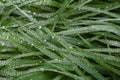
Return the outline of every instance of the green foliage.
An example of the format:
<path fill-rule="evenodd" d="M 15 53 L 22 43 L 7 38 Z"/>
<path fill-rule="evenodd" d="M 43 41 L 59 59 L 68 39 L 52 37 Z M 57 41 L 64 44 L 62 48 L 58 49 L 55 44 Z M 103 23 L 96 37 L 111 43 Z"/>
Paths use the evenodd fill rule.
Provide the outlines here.
<path fill-rule="evenodd" d="M 120 13 L 119 8 L 120 10 L 120 1 L 118 0 L 103 0 L 1 0 L 0 3 L 0 80 L 120 80 Z"/>

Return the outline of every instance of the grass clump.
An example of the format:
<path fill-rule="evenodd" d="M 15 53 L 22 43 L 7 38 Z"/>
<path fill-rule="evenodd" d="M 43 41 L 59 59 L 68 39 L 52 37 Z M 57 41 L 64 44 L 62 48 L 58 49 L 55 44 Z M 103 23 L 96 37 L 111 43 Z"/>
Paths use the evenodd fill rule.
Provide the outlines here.
<path fill-rule="evenodd" d="M 113 0 L 1 0 L 0 3 L 0 80 L 119 80 L 120 78 L 120 10 L 119 12 L 120 6 L 120 0 L 111 1 Z"/>

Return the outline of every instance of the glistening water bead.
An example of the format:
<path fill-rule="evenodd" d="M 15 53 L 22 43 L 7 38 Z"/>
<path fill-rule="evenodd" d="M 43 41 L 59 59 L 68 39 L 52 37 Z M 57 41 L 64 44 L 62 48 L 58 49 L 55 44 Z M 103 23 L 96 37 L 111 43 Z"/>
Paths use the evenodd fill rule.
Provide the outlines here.
<path fill-rule="evenodd" d="M 42 27 L 43 26 L 39 26 L 38 29 L 41 29 Z"/>
<path fill-rule="evenodd" d="M 44 71 L 44 68 L 40 68 L 41 71 Z"/>

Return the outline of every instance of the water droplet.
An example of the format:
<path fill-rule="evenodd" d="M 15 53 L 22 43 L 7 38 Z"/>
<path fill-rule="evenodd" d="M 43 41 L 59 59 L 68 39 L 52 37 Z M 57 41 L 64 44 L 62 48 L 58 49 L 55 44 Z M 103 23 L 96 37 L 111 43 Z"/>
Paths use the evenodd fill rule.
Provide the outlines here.
<path fill-rule="evenodd" d="M 5 29 L 5 26 L 2 26 L 2 29 Z"/>
<path fill-rule="evenodd" d="M 43 27 L 39 26 L 38 29 L 41 29 Z"/>
<path fill-rule="evenodd" d="M 16 39 L 16 37 L 13 37 L 13 39 Z"/>
<path fill-rule="evenodd" d="M 67 52 L 66 48 L 64 51 L 65 52 Z"/>
<path fill-rule="evenodd" d="M 63 60 L 66 60 L 66 58 L 63 58 Z"/>
<path fill-rule="evenodd" d="M 31 44 L 32 47 L 34 44 Z"/>
<path fill-rule="evenodd" d="M 30 9 L 29 11 L 26 12 L 31 13 Z"/>
<path fill-rule="evenodd" d="M 62 60 L 58 59 L 53 60 L 59 62 Z"/>
<path fill-rule="evenodd" d="M 1 45 L 4 46 L 5 44 L 6 43 L 2 42 Z"/>
<path fill-rule="evenodd" d="M 57 60 L 60 62 L 62 60 Z"/>
<path fill-rule="evenodd" d="M 58 59 L 55 59 L 56 62 Z"/>
<path fill-rule="evenodd" d="M 36 12 L 33 12 L 34 15 L 36 15 Z"/>
<path fill-rule="evenodd" d="M 16 25 L 13 25 L 13 27 L 16 27 Z"/>
<path fill-rule="evenodd" d="M 56 38 L 54 37 L 56 36 L 52 36 L 52 39 Z"/>
<path fill-rule="evenodd" d="M 46 38 L 45 40 L 42 41 L 47 42 Z"/>
<path fill-rule="evenodd" d="M 47 48 L 43 47 L 44 50 Z"/>
<path fill-rule="evenodd" d="M 23 41 L 24 40 L 20 40 L 21 44 Z"/>
<path fill-rule="evenodd" d="M 44 68 L 40 68 L 41 71 L 44 71 Z"/>
<path fill-rule="evenodd" d="M 106 10 L 108 7 L 109 6 L 106 6 Z"/>
<path fill-rule="evenodd" d="M 71 46 L 68 48 L 72 49 L 74 47 Z"/>
<path fill-rule="evenodd" d="M 7 35 L 6 38 L 7 39 L 10 37 Z"/>
<path fill-rule="evenodd" d="M 79 41 L 78 44 L 81 44 Z"/>
<path fill-rule="evenodd" d="M 55 51 L 54 47 L 52 50 L 53 51 Z"/>

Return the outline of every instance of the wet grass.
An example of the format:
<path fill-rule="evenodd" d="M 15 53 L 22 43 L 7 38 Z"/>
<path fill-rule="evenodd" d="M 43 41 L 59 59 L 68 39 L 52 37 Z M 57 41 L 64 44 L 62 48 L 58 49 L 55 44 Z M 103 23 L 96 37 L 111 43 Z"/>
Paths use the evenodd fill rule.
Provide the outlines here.
<path fill-rule="evenodd" d="M 120 6 L 120 0 L 115 0 L 113 3 L 112 0 L 11 0 L 13 1 L 7 0 L 1 0 L 0 3 L 0 80 L 119 80 L 120 78 L 120 10 L 119 12 Z"/>

